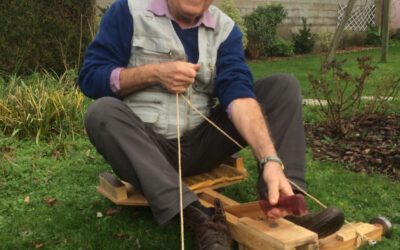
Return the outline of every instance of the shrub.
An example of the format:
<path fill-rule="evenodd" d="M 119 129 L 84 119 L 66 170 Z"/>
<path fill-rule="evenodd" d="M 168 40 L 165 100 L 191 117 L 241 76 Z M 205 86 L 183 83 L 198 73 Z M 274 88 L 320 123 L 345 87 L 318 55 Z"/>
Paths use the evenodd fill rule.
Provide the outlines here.
<path fill-rule="evenodd" d="M 330 32 L 325 33 L 319 32 L 321 33 L 316 33 L 315 38 L 316 36 L 316 39 L 319 43 L 320 47 L 322 51 L 327 52 L 329 49 L 329 47 L 334 36 L 334 33 Z"/>
<path fill-rule="evenodd" d="M 87 108 L 84 104 L 85 98 L 76 86 L 76 81 L 77 75 L 76 71 L 66 71 L 61 77 L 57 77 L 48 73 L 44 76 L 37 73 L 25 78 L 14 76 L 1 83 L 2 89 L 0 99 L 0 130 L 3 134 L 20 138 L 36 138 L 37 141 L 42 138 L 48 138 L 52 135 L 61 135 L 79 133 L 83 133 L 83 119 Z"/>
<path fill-rule="evenodd" d="M 381 44 L 381 33 L 379 27 L 375 26 L 377 25 L 367 24 L 367 29 L 366 44 L 371 45 L 377 45 Z"/>
<path fill-rule="evenodd" d="M 230 17 L 231 17 L 233 21 L 237 24 L 243 35 L 243 50 L 247 48 L 248 39 L 247 41 L 247 29 L 244 22 L 244 19 L 241 17 L 240 12 L 236 5 L 235 6 L 234 0 L 223 0 L 221 8 L 224 13 L 225 13 Z"/>
<path fill-rule="evenodd" d="M 307 53 L 313 51 L 314 46 L 315 42 L 315 36 L 311 34 L 310 27 L 312 25 L 307 25 L 307 19 L 304 17 L 302 17 L 303 28 L 299 30 L 299 34 L 292 34 L 292 36 L 294 43 L 294 52 L 297 54 Z"/>
<path fill-rule="evenodd" d="M 396 32 L 391 35 L 391 39 L 400 40 L 400 28 L 396 29 Z"/>
<path fill-rule="evenodd" d="M 288 41 L 285 40 L 279 37 L 278 36 L 275 40 L 273 46 L 272 44 L 272 49 L 270 53 L 270 55 L 275 56 L 292 56 L 294 53 L 294 45 L 292 42 Z"/>
<path fill-rule="evenodd" d="M 282 5 L 273 5 L 275 4 L 264 7 L 260 6 L 253 12 L 245 17 L 245 24 L 247 28 L 247 37 L 249 41 L 249 46 L 254 47 L 259 47 L 261 55 L 265 56 L 270 55 L 274 48 L 274 45 L 280 42 L 275 41 L 277 40 L 277 25 L 282 22 L 287 15 L 286 11 Z"/>
<path fill-rule="evenodd" d="M 398 96 L 400 88 L 400 78 L 397 79 L 393 76 L 382 79 L 379 84 L 375 84 L 376 88 L 371 99 L 367 101 L 363 101 L 363 95 L 365 86 L 368 78 L 377 67 L 371 65 L 372 61 L 372 57 L 368 56 L 361 58 L 357 58 L 358 66 L 362 74 L 358 77 L 354 77 L 343 70 L 343 66 L 345 59 L 339 62 L 335 60 L 327 65 L 327 71 L 322 74 L 318 79 L 311 75 L 308 76 L 313 89 L 313 94 L 319 105 L 319 109 L 315 110 L 323 119 L 332 135 L 339 137 L 345 136 L 354 128 L 364 120 L 368 118 L 372 115 L 377 115 L 385 113 L 391 107 L 389 102 L 395 100 Z"/>
<path fill-rule="evenodd" d="M 30 74 L 36 69 L 52 70 L 61 75 L 67 69 L 73 68 L 81 64 L 86 47 L 92 39 L 90 35 L 90 28 L 93 24 L 95 0 L 45 1 L 12 0 L 8 1 L 0 1 L 0 6 L 2 13 L 0 16 L 0 34 L 8 34 L 5 36 L 0 36 L 0 69 L 9 73 L 15 73 Z"/>

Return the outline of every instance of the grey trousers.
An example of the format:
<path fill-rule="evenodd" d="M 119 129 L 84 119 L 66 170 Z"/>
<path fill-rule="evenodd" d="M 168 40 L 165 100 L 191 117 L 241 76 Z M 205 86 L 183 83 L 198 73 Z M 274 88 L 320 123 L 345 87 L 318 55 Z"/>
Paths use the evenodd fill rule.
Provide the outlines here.
<path fill-rule="evenodd" d="M 166 139 L 153 131 L 149 125 L 142 122 L 130 109 L 127 105 L 117 98 L 105 97 L 97 100 L 90 106 L 86 114 L 85 127 L 91 142 L 120 178 L 130 183 L 140 190 L 149 202 L 153 215 L 160 224 L 165 224 L 179 213 L 179 192 L 177 139 Z M 256 95 L 268 124 L 271 136 L 278 154 L 285 166 L 285 175 L 305 189 L 305 145 L 302 112 L 302 101 L 300 87 L 297 80 L 292 76 L 284 74 L 275 74 L 256 82 L 254 86 Z M 209 170 L 219 164 L 222 160 L 240 150 L 240 149 L 205 120 L 201 125 L 181 136 L 182 172 L 183 176 L 195 175 Z M 210 112 L 210 119 L 240 143 L 246 145 L 228 117 L 225 111 L 218 106 Z M 197 200 L 197 196 L 184 185 L 183 190 L 183 203 L 184 207 Z"/>

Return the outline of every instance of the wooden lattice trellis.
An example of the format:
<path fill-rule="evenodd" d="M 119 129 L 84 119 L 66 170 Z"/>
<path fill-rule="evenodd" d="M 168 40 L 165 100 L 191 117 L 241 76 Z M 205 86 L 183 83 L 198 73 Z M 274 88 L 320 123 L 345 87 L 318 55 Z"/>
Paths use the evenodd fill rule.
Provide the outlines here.
<path fill-rule="evenodd" d="M 373 24 L 375 20 L 375 18 L 376 6 L 374 2 L 367 2 L 362 6 L 358 6 L 353 9 L 352 14 L 348 21 L 347 25 L 345 26 L 345 30 L 364 31 L 366 30 L 367 26 L 367 24 Z M 337 25 L 339 25 L 343 17 L 345 10 L 347 6 L 346 4 L 340 4 L 339 2 L 338 9 Z"/>

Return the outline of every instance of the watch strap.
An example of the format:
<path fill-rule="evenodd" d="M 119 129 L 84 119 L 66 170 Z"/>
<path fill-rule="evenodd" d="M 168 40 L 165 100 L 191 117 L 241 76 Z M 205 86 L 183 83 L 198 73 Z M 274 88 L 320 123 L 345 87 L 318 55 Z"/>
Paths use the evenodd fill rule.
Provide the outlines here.
<path fill-rule="evenodd" d="M 267 156 L 265 157 L 264 157 L 260 160 L 260 164 L 262 168 L 263 168 L 266 163 L 270 161 L 278 162 L 281 166 L 283 171 L 284 169 L 284 165 L 280 158 L 276 156 Z"/>

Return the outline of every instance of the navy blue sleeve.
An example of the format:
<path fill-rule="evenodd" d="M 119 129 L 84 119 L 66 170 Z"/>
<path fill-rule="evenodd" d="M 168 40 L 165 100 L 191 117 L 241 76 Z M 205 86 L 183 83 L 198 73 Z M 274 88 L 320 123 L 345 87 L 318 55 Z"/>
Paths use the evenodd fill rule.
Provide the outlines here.
<path fill-rule="evenodd" d="M 99 32 L 93 42 L 89 45 L 85 56 L 84 63 L 79 75 L 79 85 L 82 92 L 88 97 L 96 99 L 105 96 L 115 96 L 110 87 L 110 79 L 111 73 L 115 68 L 122 67 L 126 67 L 129 61 L 131 50 L 131 43 L 133 32 L 133 19 L 130 13 L 127 0 L 118 0 L 109 8 L 102 19 Z"/>
<path fill-rule="evenodd" d="M 216 66 L 217 70 L 217 75 L 214 90 L 215 95 L 219 98 L 220 103 L 225 110 L 230 103 L 235 99 L 248 97 L 256 99 L 253 87 L 253 77 L 251 72 L 246 63 L 244 52 L 242 46 L 242 34 L 237 25 L 235 25 L 227 39 L 221 44 L 218 50 Z"/>

